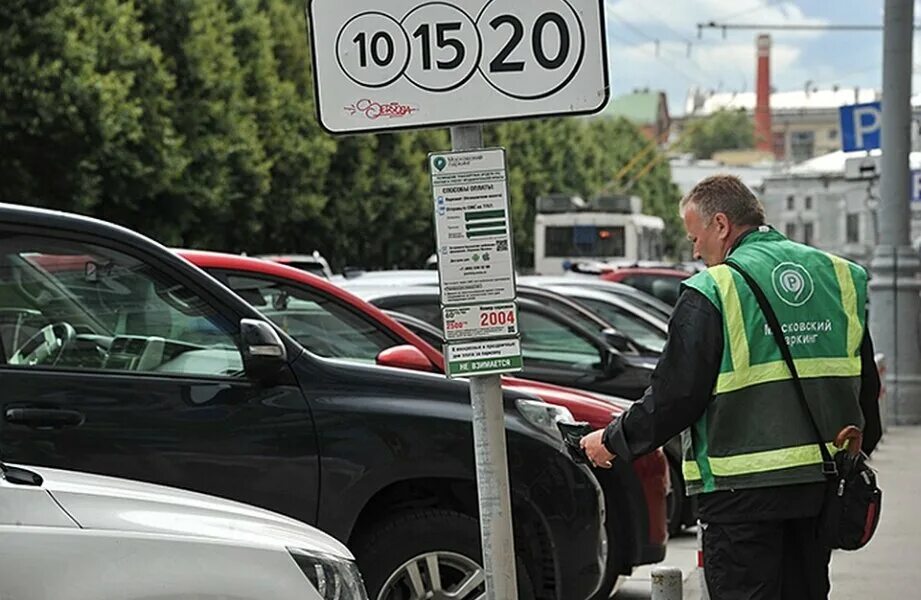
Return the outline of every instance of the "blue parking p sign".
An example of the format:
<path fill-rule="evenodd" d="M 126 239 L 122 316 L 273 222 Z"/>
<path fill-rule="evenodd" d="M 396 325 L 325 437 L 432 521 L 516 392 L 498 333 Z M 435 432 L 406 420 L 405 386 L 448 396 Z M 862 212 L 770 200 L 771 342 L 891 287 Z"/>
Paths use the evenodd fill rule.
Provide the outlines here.
<path fill-rule="evenodd" d="M 843 106 L 839 108 L 840 126 L 843 152 L 872 150 L 880 147 L 882 116 L 882 109 L 881 102 L 867 103 Z"/>

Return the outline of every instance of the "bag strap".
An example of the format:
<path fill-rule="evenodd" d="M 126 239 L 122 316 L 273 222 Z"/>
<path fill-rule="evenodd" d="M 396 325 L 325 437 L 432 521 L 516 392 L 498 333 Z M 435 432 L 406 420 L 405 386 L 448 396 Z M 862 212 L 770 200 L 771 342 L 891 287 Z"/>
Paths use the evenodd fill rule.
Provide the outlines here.
<path fill-rule="evenodd" d="M 775 312 L 760 287 L 749 274 L 731 259 L 726 261 L 727 265 L 739 273 L 746 282 L 753 293 L 771 330 L 783 358 L 792 376 L 792 380 L 799 399 L 808 416 L 817 440 L 823 461 L 823 474 L 830 478 L 837 476 L 837 466 L 826 446 L 814 415 L 809 405 L 790 350 Z"/>

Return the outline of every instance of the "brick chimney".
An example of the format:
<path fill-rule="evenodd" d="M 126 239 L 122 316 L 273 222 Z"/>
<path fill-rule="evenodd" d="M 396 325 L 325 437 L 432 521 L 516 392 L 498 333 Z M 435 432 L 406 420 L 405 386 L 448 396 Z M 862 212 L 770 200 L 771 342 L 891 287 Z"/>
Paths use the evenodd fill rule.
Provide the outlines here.
<path fill-rule="evenodd" d="M 755 119 L 755 134 L 756 148 L 761 151 L 774 152 L 771 125 L 770 96 L 771 92 L 770 75 L 770 54 L 771 40 L 769 35 L 760 33 L 757 37 L 757 71 Z"/>

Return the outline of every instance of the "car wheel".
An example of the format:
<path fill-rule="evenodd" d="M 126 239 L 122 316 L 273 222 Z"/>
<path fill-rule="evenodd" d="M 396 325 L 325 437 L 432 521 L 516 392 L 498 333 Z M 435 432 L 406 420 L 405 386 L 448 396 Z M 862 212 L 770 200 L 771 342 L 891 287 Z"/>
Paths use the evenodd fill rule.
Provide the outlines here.
<path fill-rule="evenodd" d="M 685 501 L 684 480 L 680 468 L 676 467 L 673 462 L 668 460 L 670 485 L 666 500 L 667 519 L 669 535 L 675 536 L 681 533 L 684 523 L 684 505 Z"/>
<path fill-rule="evenodd" d="M 470 516 L 448 510 L 426 509 L 403 514 L 392 518 L 378 525 L 357 540 L 353 549 L 371 600 L 414 600 L 420 598 L 435 600 L 472 600 L 483 597 L 485 592 L 485 572 L 481 564 L 480 535 L 478 521 Z M 519 600 L 534 600 L 533 588 L 525 567 L 520 560 L 516 562 Z"/>

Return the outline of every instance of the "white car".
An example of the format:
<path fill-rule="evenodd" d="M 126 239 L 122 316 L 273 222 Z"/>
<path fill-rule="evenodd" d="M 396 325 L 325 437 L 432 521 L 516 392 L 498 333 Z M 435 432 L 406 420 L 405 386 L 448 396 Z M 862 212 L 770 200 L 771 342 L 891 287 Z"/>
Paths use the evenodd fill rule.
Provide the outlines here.
<path fill-rule="evenodd" d="M 350 552 L 341 543 L 314 528 L 275 513 L 210 496 L 126 480 L 38 467 L 1 465 L 3 476 L 0 480 L 0 598 L 20 600 L 176 600 L 180 599 L 285 600 L 367 600 L 365 589 Z"/>

